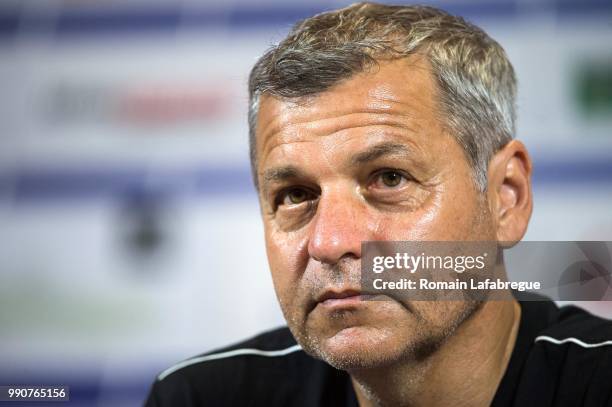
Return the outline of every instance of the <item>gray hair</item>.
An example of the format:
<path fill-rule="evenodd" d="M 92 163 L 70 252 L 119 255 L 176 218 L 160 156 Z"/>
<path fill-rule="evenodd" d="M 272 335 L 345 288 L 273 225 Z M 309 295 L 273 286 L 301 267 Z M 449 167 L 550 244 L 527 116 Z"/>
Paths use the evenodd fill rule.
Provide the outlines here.
<path fill-rule="evenodd" d="M 443 123 L 462 147 L 473 170 L 475 182 L 482 192 L 486 189 L 488 164 L 493 155 L 514 137 L 515 119 L 516 80 L 513 68 L 502 47 L 482 30 L 460 18 L 433 7 L 419 6 L 392 6 L 373 3 L 358 3 L 343 9 L 319 14 L 297 23 L 285 39 L 267 51 L 254 65 L 249 78 L 249 126 L 251 163 L 257 187 L 257 174 L 256 129 L 260 98 L 264 93 L 282 99 L 295 99 L 323 92 L 339 82 L 376 65 L 378 60 L 390 60 L 402 58 L 418 53 L 424 54 L 430 63 L 439 89 L 438 104 L 445 117 Z"/>

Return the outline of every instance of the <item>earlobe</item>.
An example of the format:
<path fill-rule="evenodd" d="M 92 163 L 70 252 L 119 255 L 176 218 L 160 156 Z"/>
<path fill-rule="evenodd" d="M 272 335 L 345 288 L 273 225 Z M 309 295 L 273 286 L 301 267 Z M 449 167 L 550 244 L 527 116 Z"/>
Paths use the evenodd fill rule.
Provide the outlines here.
<path fill-rule="evenodd" d="M 496 221 L 496 228 L 497 240 L 510 246 L 519 241 L 526 232 L 532 209 L 531 176 L 532 167 L 531 160 L 525 147 L 520 141 L 513 140 L 498 152 L 489 162 L 488 193 L 492 213 Z"/>

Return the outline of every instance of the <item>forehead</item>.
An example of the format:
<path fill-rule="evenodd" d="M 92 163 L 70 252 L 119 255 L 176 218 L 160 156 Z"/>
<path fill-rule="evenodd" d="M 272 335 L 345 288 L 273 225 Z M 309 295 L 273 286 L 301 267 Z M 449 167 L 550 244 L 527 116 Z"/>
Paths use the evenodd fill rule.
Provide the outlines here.
<path fill-rule="evenodd" d="M 346 137 L 348 131 L 353 136 L 367 137 L 367 130 L 384 128 L 411 135 L 414 142 L 421 138 L 427 138 L 431 132 L 441 131 L 440 120 L 436 103 L 437 88 L 430 66 L 425 57 L 417 55 L 393 61 L 382 61 L 376 66 L 365 72 L 357 74 L 320 94 L 295 100 L 285 100 L 267 95 L 261 98 L 256 130 L 256 148 L 258 167 L 262 165 L 275 150 L 286 148 L 290 145 L 292 149 L 300 149 L 300 143 L 325 143 L 336 137 Z"/>

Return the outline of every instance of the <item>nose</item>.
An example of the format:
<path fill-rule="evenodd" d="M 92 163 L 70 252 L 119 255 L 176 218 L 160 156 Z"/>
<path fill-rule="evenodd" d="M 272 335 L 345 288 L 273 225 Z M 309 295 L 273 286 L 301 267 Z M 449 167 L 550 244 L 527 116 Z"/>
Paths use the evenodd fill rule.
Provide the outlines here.
<path fill-rule="evenodd" d="M 342 258 L 346 256 L 361 258 L 361 242 L 368 239 L 367 220 L 364 205 L 358 197 L 348 191 L 329 191 L 320 195 L 316 214 L 311 225 L 310 237 L 308 245 L 309 256 L 320 262 L 328 264 L 335 264 Z"/>

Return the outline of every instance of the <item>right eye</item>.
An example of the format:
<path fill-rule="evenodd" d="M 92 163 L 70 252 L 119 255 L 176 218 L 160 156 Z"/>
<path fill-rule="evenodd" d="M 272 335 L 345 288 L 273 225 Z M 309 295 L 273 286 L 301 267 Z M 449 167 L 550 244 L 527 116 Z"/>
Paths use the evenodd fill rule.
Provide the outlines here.
<path fill-rule="evenodd" d="M 308 190 L 303 188 L 289 188 L 282 192 L 277 199 L 277 206 L 292 206 L 299 205 L 310 200 L 314 199 L 314 194 Z"/>

